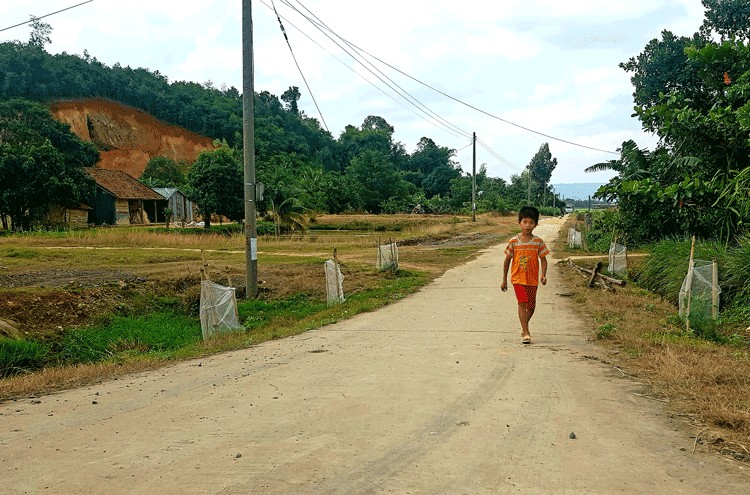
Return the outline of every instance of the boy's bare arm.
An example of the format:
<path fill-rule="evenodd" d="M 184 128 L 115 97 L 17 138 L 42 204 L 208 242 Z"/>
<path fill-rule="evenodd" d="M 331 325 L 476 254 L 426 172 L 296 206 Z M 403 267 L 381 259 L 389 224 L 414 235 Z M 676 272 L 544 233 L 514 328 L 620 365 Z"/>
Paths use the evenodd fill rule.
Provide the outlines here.
<path fill-rule="evenodd" d="M 501 286 L 501 291 L 506 291 L 507 289 L 507 276 L 512 258 L 506 255 L 506 257 L 504 263 L 503 274 L 503 278 Z"/>
<path fill-rule="evenodd" d="M 546 257 L 542 257 L 540 258 L 541 264 L 541 278 L 540 280 L 543 285 L 546 285 L 547 281 L 546 275 L 547 269 L 547 262 Z"/>

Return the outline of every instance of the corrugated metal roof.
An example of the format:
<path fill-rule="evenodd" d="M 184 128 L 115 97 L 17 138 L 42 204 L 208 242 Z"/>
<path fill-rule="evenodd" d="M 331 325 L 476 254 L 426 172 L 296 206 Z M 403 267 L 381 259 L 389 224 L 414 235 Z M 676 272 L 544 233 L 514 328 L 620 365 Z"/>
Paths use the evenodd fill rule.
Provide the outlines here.
<path fill-rule="evenodd" d="M 84 169 L 96 182 L 100 186 L 109 192 L 117 198 L 122 199 L 164 200 L 163 196 L 135 179 L 124 171 L 103 169 L 90 167 Z"/>
<path fill-rule="evenodd" d="M 185 194 L 177 188 L 153 188 L 153 190 L 164 196 L 165 199 L 169 199 L 173 195 L 178 192 L 184 196 L 185 196 Z"/>

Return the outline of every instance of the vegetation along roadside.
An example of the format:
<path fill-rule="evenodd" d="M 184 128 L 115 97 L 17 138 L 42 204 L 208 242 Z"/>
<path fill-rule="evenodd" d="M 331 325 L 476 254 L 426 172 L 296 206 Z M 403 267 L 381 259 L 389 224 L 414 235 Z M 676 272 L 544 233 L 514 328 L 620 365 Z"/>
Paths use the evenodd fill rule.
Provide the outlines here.
<path fill-rule="evenodd" d="M 412 293 L 444 271 L 475 256 L 480 249 L 503 239 L 516 226 L 512 217 L 485 214 L 472 223 L 469 218 L 449 216 L 317 216 L 315 222 L 329 229 L 290 236 L 266 236 L 259 241 L 260 295 L 254 300 L 244 300 L 244 235 L 227 235 L 215 226 L 216 234 L 191 235 L 172 229 L 93 229 L 77 232 L 35 232 L 0 238 L 0 320 L 16 334 L 0 337 L 0 400 L 43 393 L 88 383 L 114 375 L 154 368 L 172 362 L 254 345 L 267 340 L 292 335 L 374 309 Z M 238 313 L 247 331 L 203 343 L 198 316 L 200 292 L 199 271 L 202 264 L 202 249 L 209 262 L 209 272 L 214 280 L 226 284 L 229 276 L 238 288 Z M 326 303 L 323 262 L 332 256 L 335 247 L 342 269 L 346 302 L 329 308 Z M 375 270 L 375 235 L 400 242 L 400 268 L 394 272 Z M 332 230 L 333 226 L 360 224 L 368 221 L 378 233 L 355 230 Z"/>
<path fill-rule="evenodd" d="M 587 280 L 571 269 L 563 266 L 562 271 L 574 306 L 588 321 L 588 337 L 602 345 L 603 355 L 591 358 L 607 363 L 623 376 L 635 378 L 641 385 L 640 395 L 664 406 L 671 417 L 684 419 L 692 430 L 696 446 L 730 456 L 737 460 L 750 462 L 750 305 L 747 285 L 750 256 L 750 240 L 745 235 L 733 247 L 717 241 L 699 240 L 695 247 L 695 258 L 718 259 L 721 294 L 720 310 L 717 320 L 693 318 L 689 330 L 684 319 L 679 315 L 677 296 L 687 272 L 691 243 L 691 239 L 672 237 L 641 247 L 628 259 L 627 286 L 616 288 L 616 293 L 589 288 Z M 577 264 L 592 266 L 599 260 L 607 271 L 607 252 L 565 247 L 567 229 L 563 229 L 556 245 L 559 258 L 574 257 Z M 593 239 L 612 236 L 612 227 L 601 223 L 601 219 L 614 213 L 595 215 L 591 230 L 581 227 Z M 577 221 L 574 214 L 568 225 L 571 229 Z"/>

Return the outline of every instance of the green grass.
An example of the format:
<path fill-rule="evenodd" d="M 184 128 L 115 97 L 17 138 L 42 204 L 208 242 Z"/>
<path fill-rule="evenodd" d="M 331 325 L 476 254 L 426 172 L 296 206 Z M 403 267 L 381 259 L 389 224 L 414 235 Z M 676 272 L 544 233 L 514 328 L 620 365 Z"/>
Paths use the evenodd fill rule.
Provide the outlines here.
<path fill-rule="evenodd" d="M 62 364 L 67 365 L 108 361 L 119 361 L 152 357 L 161 359 L 184 358 L 205 354 L 208 349 L 216 351 L 240 348 L 267 340 L 294 335 L 374 309 L 407 296 L 429 281 L 429 275 L 424 272 L 401 270 L 396 273 L 383 275 L 380 286 L 348 297 L 344 303 L 329 307 L 325 301 L 308 294 L 298 294 L 282 299 L 267 301 L 258 300 L 238 302 L 238 314 L 247 331 L 243 333 L 223 336 L 218 342 L 204 345 L 198 315 L 183 315 L 179 297 L 138 295 L 114 308 L 115 314 L 101 315 L 94 326 L 69 330 L 60 341 L 51 346 L 43 343 L 6 340 L 0 341 L 0 372 L 2 376 L 37 369 L 47 364 Z"/>
<path fill-rule="evenodd" d="M 107 325 L 74 330 L 68 333 L 58 345 L 57 360 L 66 364 L 93 363 L 130 354 L 168 353 L 199 342 L 201 338 L 200 322 L 194 317 L 184 316 L 166 312 L 158 312 L 139 318 L 114 316 Z"/>
<path fill-rule="evenodd" d="M 0 338 L 0 377 L 10 376 L 24 372 L 32 371 L 43 367 L 51 353 L 50 348 L 47 344 L 39 342 Z"/>

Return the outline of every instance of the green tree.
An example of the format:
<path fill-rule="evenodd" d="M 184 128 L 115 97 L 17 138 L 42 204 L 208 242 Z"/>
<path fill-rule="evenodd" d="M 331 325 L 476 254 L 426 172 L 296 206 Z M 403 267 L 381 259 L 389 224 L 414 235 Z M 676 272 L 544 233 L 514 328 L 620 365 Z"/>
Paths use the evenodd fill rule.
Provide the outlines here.
<path fill-rule="evenodd" d="M 86 202 L 93 193 L 93 180 L 83 171 L 83 167 L 92 166 L 98 162 L 99 154 L 95 147 L 71 133 L 68 126 L 54 120 L 46 109 L 37 104 L 20 100 L 0 101 L 0 213 L 11 216 L 12 228 L 28 228 L 32 220 L 41 219 L 53 203 L 63 204 Z"/>
<path fill-rule="evenodd" d="M 244 189 L 243 185 L 244 173 L 241 157 L 239 152 L 228 147 L 222 147 L 216 150 L 201 152 L 187 173 L 187 183 L 191 200 L 196 204 L 200 213 L 204 218 L 204 225 L 206 229 L 210 228 L 210 218 L 212 214 L 222 215 L 234 221 L 239 221 L 244 218 Z"/>
<path fill-rule="evenodd" d="M 745 0 L 702 0 L 703 6 L 707 9 L 705 15 L 706 17 L 700 31 L 707 38 L 711 33 L 715 33 L 720 36 L 722 41 L 728 40 L 733 38 L 740 40 L 750 40 L 750 4 Z"/>
<path fill-rule="evenodd" d="M 176 188 L 182 186 L 185 181 L 185 177 L 177 163 L 167 157 L 161 156 L 155 156 L 149 160 L 148 164 L 139 178 L 140 181 L 150 187 L 169 188 Z"/>
<path fill-rule="evenodd" d="M 281 100 L 287 103 L 287 107 L 291 113 L 295 114 L 299 114 L 298 103 L 297 103 L 301 97 L 301 94 L 297 86 L 290 86 L 281 96 Z"/>
<path fill-rule="evenodd" d="M 51 40 L 49 36 L 52 30 L 51 25 L 40 21 L 39 19 L 32 15 L 30 15 L 30 20 L 29 24 L 33 30 L 30 35 L 29 44 L 38 47 L 43 48 L 46 44 L 50 44 Z"/>
<path fill-rule="evenodd" d="M 380 132 L 386 134 L 390 138 L 391 138 L 395 130 L 383 117 L 371 115 L 366 117 L 362 124 L 361 128 L 364 132 L 366 130 Z"/>
<path fill-rule="evenodd" d="M 358 194 L 361 199 L 363 207 L 370 212 L 378 214 L 381 210 L 381 205 L 391 197 L 403 197 L 410 193 L 409 185 L 402 180 L 390 161 L 388 155 L 380 151 L 372 150 L 363 150 L 352 162 L 346 173 L 350 178 L 352 183 L 357 185 Z"/>
<path fill-rule="evenodd" d="M 532 158 L 527 168 L 528 168 L 532 182 L 532 190 L 537 193 L 542 191 L 546 191 L 550 179 L 553 172 L 557 165 L 557 159 L 552 157 L 548 143 L 544 143 Z"/>
<path fill-rule="evenodd" d="M 428 199 L 435 195 L 448 195 L 450 188 L 450 180 L 460 176 L 460 171 L 457 163 L 452 160 L 455 150 L 437 145 L 432 139 L 423 136 L 418 143 L 417 148 L 412 155 L 408 163 L 409 170 L 414 174 L 407 175 L 417 186 L 423 189 Z"/>

